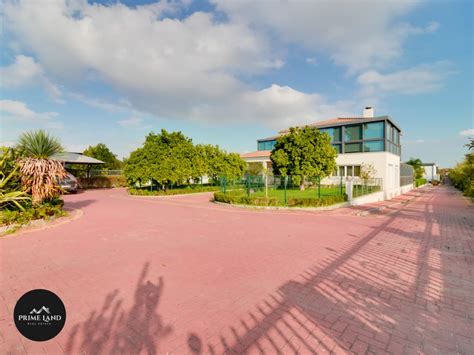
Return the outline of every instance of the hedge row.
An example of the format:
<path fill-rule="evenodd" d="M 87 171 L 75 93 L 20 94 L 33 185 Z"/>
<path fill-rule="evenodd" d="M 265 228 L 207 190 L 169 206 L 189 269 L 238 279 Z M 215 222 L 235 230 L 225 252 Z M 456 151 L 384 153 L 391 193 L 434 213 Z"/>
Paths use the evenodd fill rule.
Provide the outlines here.
<path fill-rule="evenodd" d="M 341 203 L 345 201 L 345 196 L 341 195 L 333 196 L 326 196 L 319 198 L 297 198 L 289 197 L 286 205 L 284 201 L 280 201 L 275 197 L 268 197 L 268 198 L 259 196 L 227 194 L 220 192 L 216 192 L 214 195 L 214 201 L 232 204 L 239 204 L 255 206 L 277 206 L 300 207 L 319 207 L 332 205 L 337 203 Z"/>
<path fill-rule="evenodd" d="M 127 182 L 124 176 L 95 176 L 88 178 L 79 178 L 78 180 L 81 187 L 85 189 L 90 188 L 104 188 L 123 187 L 127 186 Z"/>
<path fill-rule="evenodd" d="M 195 186 L 191 187 L 187 187 L 174 189 L 162 190 L 150 190 L 147 188 L 129 188 L 128 190 L 129 194 L 133 195 L 152 196 L 169 195 L 190 194 L 192 193 L 211 192 L 217 191 L 221 188 L 217 186 Z"/>
<path fill-rule="evenodd" d="M 424 178 L 419 178 L 415 180 L 415 184 L 417 188 L 418 187 L 422 185 L 426 184 L 427 180 Z"/>

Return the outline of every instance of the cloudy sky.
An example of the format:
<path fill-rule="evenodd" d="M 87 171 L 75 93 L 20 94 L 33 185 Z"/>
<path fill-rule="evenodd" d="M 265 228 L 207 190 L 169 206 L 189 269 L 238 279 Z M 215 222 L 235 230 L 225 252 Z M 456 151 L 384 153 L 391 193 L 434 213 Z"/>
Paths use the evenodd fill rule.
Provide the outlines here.
<path fill-rule="evenodd" d="M 67 149 L 80 152 L 89 145 L 104 142 L 122 158 L 142 143 L 146 134 L 163 128 L 182 131 L 196 142 L 217 144 L 230 151 L 244 152 L 256 149 L 256 139 L 272 135 L 279 129 L 334 117 L 360 115 L 364 106 L 374 106 L 377 115 L 390 115 L 403 129 L 403 160 L 412 156 L 450 166 L 462 159 L 468 136 L 474 136 L 473 93 L 473 3 L 469 1 L 324 1 L 178 1 L 95 1 L 77 0 L 7 1 L 1 6 L 0 63 L 0 96 L 1 142 L 12 143 L 25 129 L 44 128 L 60 138 Z"/>

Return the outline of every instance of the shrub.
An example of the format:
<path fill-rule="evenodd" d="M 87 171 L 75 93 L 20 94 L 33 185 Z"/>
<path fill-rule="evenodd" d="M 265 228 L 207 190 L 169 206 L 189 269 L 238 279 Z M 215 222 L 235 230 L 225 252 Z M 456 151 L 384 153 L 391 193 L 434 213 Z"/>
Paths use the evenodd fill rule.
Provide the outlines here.
<path fill-rule="evenodd" d="M 217 186 L 205 186 L 197 185 L 193 186 L 191 185 L 185 187 L 173 189 L 161 190 L 151 190 L 148 188 L 129 188 L 128 190 L 129 194 L 133 195 L 152 196 L 159 196 L 174 195 L 195 193 L 208 192 L 212 192 L 217 191 L 221 188 Z"/>
<path fill-rule="evenodd" d="M 427 180 L 424 178 L 419 178 L 415 180 L 416 187 L 418 187 L 422 185 L 426 184 Z"/>
<path fill-rule="evenodd" d="M 46 201 L 40 205 L 35 205 L 28 208 L 23 211 L 15 210 L 6 210 L 0 212 L 0 225 L 5 225 L 16 224 L 23 225 L 33 220 L 42 219 L 49 219 L 53 217 L 60 217 L 66 215 L 66 213 L 62 208 L 64 202 L 59 199 L 57 199 Z"/>
<path fill-rule="evenodd" d="M 337 203 L 341 203 L 345 201 L 345 195 L 339 195 L 335 196 L 327 196 L 319 198 L 288 198 L 288 207 L 319 207 L 332 205 Z"/>
<path fill-rule="evenodd" d="M 242 194 L 216 192 L 214 195 L 214 201 L 232 204 L 240 204 L 258 206 L 285 206 L 284 202 L 279 201 L 277 197 L 271 197 L 267 198 L 265 197 Z M 326 196 L 319 198 L 294 198 L 292 197 L 288 198 L 288 207 L 316 207 L 327 206 L 345 201 L 345 196 L 341 195 L 336 196 Z"/>
<path fill-rule="evenodd" d="M 124 176 L 94 176 L 96 177 L 84 178 L 79 178 L 79 182 L 81 187 L 86 189 L 89 188 L 108 188 L 121 187 L 125 187 L 127 184 L 126 180 Z"/>

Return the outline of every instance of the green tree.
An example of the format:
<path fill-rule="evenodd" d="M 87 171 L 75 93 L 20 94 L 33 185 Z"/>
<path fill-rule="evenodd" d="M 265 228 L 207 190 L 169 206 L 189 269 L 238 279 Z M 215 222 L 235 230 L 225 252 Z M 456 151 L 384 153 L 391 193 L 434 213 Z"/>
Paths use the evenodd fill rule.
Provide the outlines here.
<path fill-rule="evenodd" d="M 454 168 L 449 171 L 449 177 L 453 185 L 457 188 L 464 192 L 465 195 L 474 198 L 474 152 L 468 152 L 465 156 L 465 158 L 463 162 L 457 164 Z M 469 151 L 473 148 L 468 144 L 467 147 Z M 472 145 L 472 138 L 471 143 Z"/>
<path fill-rule="evenodd" d="M 273 164 L 273 169 L 275 173 L 283 176 L 290 175 L 295 177 L 294 182 L 300 183 L 300 190 L 304 190 L 306 177 L 311 177 L 318 176 L 322 178 L 329 175 L 336 167 L 336 163 L 337 151 L 332 147 L 330 136 L 326 133 L 312 127 L 306 127 L 304 128 L 291 128 L 288 134 L 278 138 L 270 157 Z"/>
<path fill-rule="evenodd" d="M 424 170 L 422 165 L 422 161 L 420 159 L 416 158 L 411 158 L 405 163 L 412 166 L 414 171 L 414 175 L 415 179 L 419 179 L 423 177 Z"/>
<path fill-rule="evenodd" d="M 113 170 L 122 168 L 122 163 L 117 157 L 106 145 L 102 143 L 98 143 L 98 144 L 94 146 L 90 146 L 84 150 L 83 154 L 90 157 L 103 161 L 105 164 L 101 165 L 101 169 Z"/>
<path fill-rule="evenodd" d="M 38 204 L 42 202 L 46 199 L 58 196 L 60 189 L 57 182 L 57 178 L 64 178 L 67 174 L 61 162 L 50 159 L 51 156 L 62 151 L 61 143 L 54 137 L 42 130 L 23 133 L 19 138 L 17 148 L 23 156 L 19 161 L 22 184 L 26 191 L 31 191 L 33 203 Z"/>
<path fill-rule="evenodd" d="M 195 171 L 192 165 L 192 159 L 195 152 L 192 141 L 180 132 L 172 132 L 170 133 L 163 129 L 159 134 L 151 133 L 147 136 L 143 147 L 138 149 L 131 153 L 129 158 L 125 162 L 124 174 L 129 182 L 133 183 L 137 181 L 145 182 L 149 180 L 158 183 L 164 190 L 172 185 L 180 185 L 187 181 L 195 175 Z"/>

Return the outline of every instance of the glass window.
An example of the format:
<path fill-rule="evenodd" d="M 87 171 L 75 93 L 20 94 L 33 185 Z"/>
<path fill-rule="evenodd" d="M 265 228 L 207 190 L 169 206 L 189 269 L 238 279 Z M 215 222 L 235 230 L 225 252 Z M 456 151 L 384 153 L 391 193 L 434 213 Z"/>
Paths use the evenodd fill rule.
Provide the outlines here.
<path fill-rule="evenodd" d="M 332 133 L 333 141 L 336 142 L 340 142 L 341 140 L 341 127 L 336 127 L 332 129 Z"/>
<path fill-rule="evenodd" d="M 271 140 L 273 141 L 264 141 L 258 142 L 258 149 L 259 151 L 264 150 L 272 150 L 275 144 L 276 144 L 276 140 Z"/>
<path fill-rule="evenodd" d="M 354 176 L 360 176 L 361 167 L 359 166 L 354 166 Z"/>
<path fill-rule="evenodd" d="M 390 131 L 391 133 L 391 126 L 389 122 L 386 122 L 386 139 L 390 140 L 391 135 Z"/>
<path fill-rule="evenodd" d="M 399 144 L 399 142 L 400 134 L 398 130 L 395 130 L 395 143 L 398 144 Z"/>
<path fill-rule="evenodd" d="M 362 144 L 360 143 L 346 143 L 344 146 L 344 152 L 347 153 L 362 152 Z"/>
<path fill-rule="evenodd" d="M 368 142 L 364 142 L 364 152 L 373 152 L 384 151 L 384 141 L 366 141 Z"/>
<path fill-rule="evenodd" d="M 337 153 L 341 153 L 341 144 L 333 144 L 332 146 L 336 149 Z"/>
<path fill-rule="evenodd" d="M 361 140 L 362 138 L 362 127 L 361 125 L 358 125 L 354 126 L 346 126 L 345 129 L 345 141 Z"/>
<path fill-rule="evenodd" d="M 382 122 L 375 122 L 371 123 L 368 123 L 364 124 L 364 139 L 383 139 L 384 137 L 384 123 Z"/>
<path fill-rule="evenodd" d="M 321 132 L 325 132 L 329 134 L 331 138 L 331 142 L 340 142 L 341 140 L 341 127 L 335 127 L 333 128 L 326 128 L 320 129 Z"/>
<path fill-rule="evenodd" d="M 343 166 L 339 166 L 339 176 L 345 176 L 345 167 Z"/>
<path fill-rule="evenodd" d="M 353 176 L 353 168 L 352 166 L 348 166 L 346 167 L 347 171 L 347 176 Z"/>

